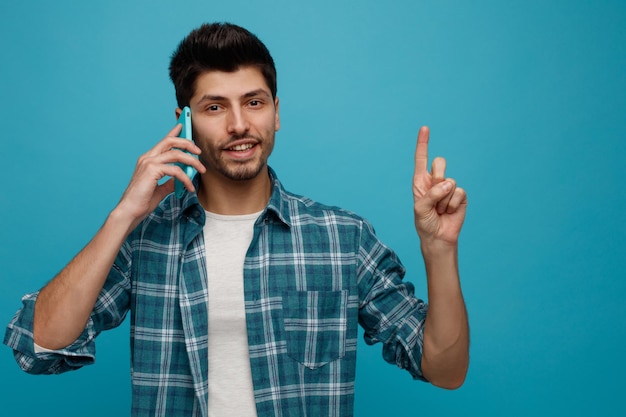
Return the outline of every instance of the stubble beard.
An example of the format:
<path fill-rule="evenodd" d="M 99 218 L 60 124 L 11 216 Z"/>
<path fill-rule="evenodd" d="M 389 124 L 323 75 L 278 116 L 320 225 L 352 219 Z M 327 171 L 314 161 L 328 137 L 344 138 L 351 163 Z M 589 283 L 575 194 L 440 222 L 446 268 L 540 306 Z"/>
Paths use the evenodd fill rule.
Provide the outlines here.
<path fill-rule="evenodd" d="M 252 165 L 251 165 L 253 161 L 239 162 L 234 161 L 227 165 L 221 159 L 221 163 L 214 167 L 220 174 L 229 179 L 235 181 L 243 181 L 250 180 L 258 176 L 267 164 L 265 161 L 259 161 Z"/>
<path fill-rule="evenodd" d="M 250 135 L 246 135 L 242 137 L 230 137 L 229 142 L 246 138 L 250 138 L 255 139 L 259 144 L 255 146 L 263 146 L 262 153 L 258 159 L 243 161 L 235 161 L 231 160 L 227 161 L 221 155 L 221 148 L 210 148 L 199 143 L 205 142 L 196 143 L 201 147 L 202 151 L 200 159 L 204 166 L 215 171 L 219 174 L 228 179 L 234 181 L 247 181 L 255 178 L 264 170 L 267 165 L 267 160 L 273 148 L 274 139 L 274 135 L 266 139 Z M 204 155 L 210 156 L 208 160 L 202 157 Z"/>

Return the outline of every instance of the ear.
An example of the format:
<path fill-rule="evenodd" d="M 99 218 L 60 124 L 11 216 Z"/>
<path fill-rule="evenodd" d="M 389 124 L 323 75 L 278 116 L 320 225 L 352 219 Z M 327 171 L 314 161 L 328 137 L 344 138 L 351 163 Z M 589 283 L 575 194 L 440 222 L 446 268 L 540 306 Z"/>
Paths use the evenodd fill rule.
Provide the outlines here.
<path fill-rule="evenodd" d="M 279 104 L 279 99 L 280 98 L 276 97 L 274 102 L 275 106 L 275 131 L 278 131 L 280 128 L 280 123 Z"/>
<path fill-rule="evenodd" d="M 178 120 L 182 112 L 182 109 L 178 108 L 176 108 L 175 111 L 176 120 Z"/>

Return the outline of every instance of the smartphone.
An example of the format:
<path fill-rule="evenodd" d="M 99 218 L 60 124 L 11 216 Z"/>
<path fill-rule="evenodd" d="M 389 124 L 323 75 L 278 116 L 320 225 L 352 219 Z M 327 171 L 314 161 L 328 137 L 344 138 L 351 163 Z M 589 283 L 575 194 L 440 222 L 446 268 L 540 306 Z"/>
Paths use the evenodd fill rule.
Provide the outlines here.
<path fill-rule="evenodd" d="M 182 110 L 181 114 L 178 120 L 178 123 L 182 124 L 182 128 L 179 137 L 187 139 L 193 142 L 192 134 L 191 111 L 189 107 L 185 106 Z M 176 163 L 185 173 L 188 176 L 192 179 L 196 175 L 197 170 L 191 166 L 184 164 L 180 163 Z M 178 198 L 182 198 L 185 190 L 184 184 L 177 179 L 175 179 L 175 193 Z M 184 151 L 189 154 L 191 153 Z"/>

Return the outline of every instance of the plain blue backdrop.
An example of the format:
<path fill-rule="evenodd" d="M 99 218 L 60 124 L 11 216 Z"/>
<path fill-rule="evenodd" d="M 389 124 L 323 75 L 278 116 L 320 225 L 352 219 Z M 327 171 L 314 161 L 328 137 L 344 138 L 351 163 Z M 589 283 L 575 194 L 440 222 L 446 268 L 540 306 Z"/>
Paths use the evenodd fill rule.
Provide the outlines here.
<path fill-rule="evenodd" d="M 138 158 L 174 125 L 174 91 L 166 73 L 170 54 L 183 36 L 205 21 L 231 21 L 249 28 L 267 44 L 277 63 L 282 126 L 271 162 L 288 189 L 360 213 L 374 224 L 380 237 L 399 253 L 420 296 L 426 297 L 424 271 L 412 219 L 411 179 L 416 132 L 423 123 L 431 127 L 431 156 L 442 155 L 448 159 L 449 172 L 468 191 L 470 204 L 460 249 L 462 283 L 471 322 L 471 367 L 464 387 L 448 392 L 412 380 L 408 374 L 382 361 L 380 346 L 359 345 L 356 416 L 404 415 L 471 416 L 624 416 L 626 306 L 623 301 L 626 288 L 626 194 L 623 186 L 626 158 L 626 1 L 324 1 L 92 1 L 3 1 L 0 7 L 0 105 L 3 182 L 0 204 L 1 227 L 0 320 L 7 324 L 20 305 L 20 296 L 46 284 L 94 234 L 123 192 Z M 97 364 L 59 377 L 22 374 L 7 347 L 0 347 L 0 393 L 2 416 L 128 416 L 130 404 L 128 329 L 128 323 L 99 337 Z"/>

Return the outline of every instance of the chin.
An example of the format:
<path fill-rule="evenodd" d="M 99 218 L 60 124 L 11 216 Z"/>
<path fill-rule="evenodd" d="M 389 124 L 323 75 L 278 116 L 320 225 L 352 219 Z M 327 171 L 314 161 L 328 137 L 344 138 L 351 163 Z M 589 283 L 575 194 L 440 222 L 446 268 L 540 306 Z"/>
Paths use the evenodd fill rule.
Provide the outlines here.
<path fill-rule="evenodd" d="M 266 165 L 266 164 L 259 163 L 258 165 L 252 166 L 246 166 L 244 164 L 240 164 L 245 166 L 241 166 L 230 169 L 228 168 L 221 170 L 222 175 L 231 180 L 236 181 L 244 181 L 251 180 L 255 178 L 262 172 Z"/>

